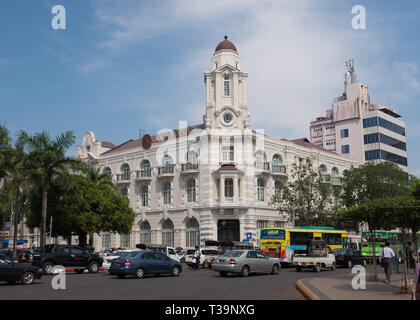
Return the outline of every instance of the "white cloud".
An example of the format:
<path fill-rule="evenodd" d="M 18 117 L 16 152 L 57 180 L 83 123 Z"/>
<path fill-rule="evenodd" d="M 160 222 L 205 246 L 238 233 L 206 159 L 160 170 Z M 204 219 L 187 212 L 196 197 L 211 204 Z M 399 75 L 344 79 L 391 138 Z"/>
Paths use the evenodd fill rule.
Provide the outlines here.
<path fill-rule="evenodd" d="M 116 52 L 130 49 L 131 45 L 181 30 L 192 30 L 204 36 L 199 47 L 191 47 L 191 54 L 184 57 L 172 71 L 186 77 L 190 74 L 203 73 L 209 66 L 209 60 L 217 43 L 210 43 L 208 39 L 221 39 L 226 31 L 243 58 L 243 69 L 249 72 L 248 101 L 252 126 L 256 128 L 264 128 L 267 133 L 288 138 L 307 136 L 311 119 L 324 114 L 329 107 L 334 97 L 341 95 L 343 87 L 344 61 L 352 57 L 356 57 L 356 71 L 361 81 L 368 79 L 371 87 L 383 87 L 385 92 L 396 83 L 402 87 L 406 84 L 413 90 L 419 90 L 420 84 L 415 77 L 417 65 L 402 62 L 394 73 L 402 82 L 387 82 L 387 62 L 380 53 L 390 41 L 384 42 L 385 29 L 357 31 L 351 29 L 351 4 L 338 8 L 335 1 L 327 0 L 320 4 L 314 1 L 266 0 L 208 0 L 186 1 L 173 0 L 161 1 L 125 1 L 123 5 L 117 5 L 115 1 L 100 1 L 94 2 L 95 16 L 109 35 L 100 44 Z M 197 114 L 200 122 L 205 105 L 203 100 L 188 117 Z M 386 101 L 377 101 L 373 98 L 374 103 L 391 104 Z M 189 105 L 178 113 L 183 119 L 182 111 L 189 110 Z M 202 82 L 196 85 L 204 91 L 204 86 Z M 165 121 L 161 117 L 156 125 Z"/>

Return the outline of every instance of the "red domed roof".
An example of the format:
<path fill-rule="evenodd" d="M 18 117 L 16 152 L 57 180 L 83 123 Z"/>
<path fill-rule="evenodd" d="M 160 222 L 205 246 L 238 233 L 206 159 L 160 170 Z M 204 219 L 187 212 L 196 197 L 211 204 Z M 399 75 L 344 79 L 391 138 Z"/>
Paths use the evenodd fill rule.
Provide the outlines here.
<path fill-rule="evenodd" d="M 216 48 L 215 52 L 225 49 L 232 50 L 236 52 L 237 52 L 237 50 L 235 46 L 231 41 L 227 40 L 228 36 L 224 36 L 225 40 L 219 43 L 217 47 Z"/>

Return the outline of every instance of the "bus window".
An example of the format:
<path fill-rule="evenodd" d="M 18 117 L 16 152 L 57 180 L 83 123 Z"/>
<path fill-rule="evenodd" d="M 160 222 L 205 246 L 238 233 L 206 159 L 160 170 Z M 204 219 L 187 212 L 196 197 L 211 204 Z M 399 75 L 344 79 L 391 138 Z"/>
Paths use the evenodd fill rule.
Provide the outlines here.
<path fill-rule="evenodd" d="M 291 231 L 290 234 L 290 245 L 298 245 L 307 244 L 308 240 L 313 240 L 313 233 L 311 232 L 295 232 Z"/>
<path fill-rule="evenodd" d="M 342 243 L 341 238 L 341 234 L 339 233 L 324 233 L 323 235 L 323 239 L 326 243 L 328 245 L 341 245 Z"/>

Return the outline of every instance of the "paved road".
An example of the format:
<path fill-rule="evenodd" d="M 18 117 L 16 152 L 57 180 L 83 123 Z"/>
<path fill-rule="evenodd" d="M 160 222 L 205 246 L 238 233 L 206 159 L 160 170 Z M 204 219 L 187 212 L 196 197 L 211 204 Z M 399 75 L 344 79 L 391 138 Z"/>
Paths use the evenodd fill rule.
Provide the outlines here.
<path fill-rule="evenodd" d="M 183 273 L 178 277 L 165 276 L 155 277 L 154 276 L 141 279 L 128 278 L 120 279 L 105 272 L 94 274 L 67 274 L 66 281 L 67 290 L 54 290 L 51 286 L 52 276 L 45 276 L 30 286 L 18 285 L 9 285 L 5 283 L 0 283 L 0 300 L 11 299 L 97 299 L 105 300 L 110 299 L 114 300 L 123 299 L 158 300 L 224 300 L 228 299 L 239 300 L 250 299 L 254 300 L 289 299 L 303 299 L 295 287 L 296 280 L 303 278 L 316 277 L 335 277 L 350 272 L 349 269 L 338 269 L 333 272 L 325 270 L 320 273 L 309 271 L 296 272 L 293 268 L 281 269 L 278 275 L 251 275 L 246 278 L 233 275 L 223 278 L 216 272 L 206 269 L 201 269 L 197 271 L 192 271 L 185 267 Z"/>

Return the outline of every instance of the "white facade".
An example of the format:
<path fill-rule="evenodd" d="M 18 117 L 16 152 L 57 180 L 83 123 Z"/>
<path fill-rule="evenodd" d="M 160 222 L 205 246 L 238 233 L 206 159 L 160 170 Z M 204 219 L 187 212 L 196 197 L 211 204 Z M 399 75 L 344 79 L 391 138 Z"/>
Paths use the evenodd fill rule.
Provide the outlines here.
<path fill-rule="evenodd" d="M 395 162 L 403 171 L 408 172 L 405 127 L 405 123 L 399 119 L 401 117 L 391 107 L 371 104 L 367 86 L 357 80 L 352 62 L 348 62 L 349 70 L 346 75 L 345 84 L 345 91 L 343 95 L 335 99 L 332 105 L 332 109 L 327 110 L 325 117 L 319 117 L 310 123 L 310 141 L 318 146 L 337 153 L 354 160 L 361 164 L 368 160 L 377 163 L 384 161 Z"/>
<path fill-rule="evenodd" d="M 127 141 L 119 146 L 97 140 L 92 132 L 86 132 L 82 146 L 77 147 L 78 158 L 111 174 L 121 194 L 127 196 L 136 215 L 131 235 L 103 234 L 94 237 L 94 247 L 98 250 L 105 247 L 132 247 L 141 242 L 159 243 L 177 247 L 191 247 L 197 244 L 203 245 L 205 240 L 244 240 L 247 233 L 251 233 L 254 240 L 259 240 L 259 228 L 271 226 L 283 226 L 287 224 L 287 216 L 278 212 L 270 203 L 272 197 L 276 192 L 276 181 L 286 182 L 289 178 L 292 164 L 301 162 L 308 157 L 315 157 L 314 166 L 323 168 L 326 174 L 331 174 L 337 178 L 331 182 L 339 185 L 339 177 L 345 169 L 356 166 L 357 162 L 315 146 L 305 139 L 292 140 L 278 139 L 266 136 L 262 130 L 251 131 L 247 102 L 247 73 L 241 69 L 241 59 L 233 44 L 225 38 L 219 45 L 212 57 L 210 70 L 203 73 L 206 90 L 206 105 L 202 125 L 188 127 L 181 121 L 177 130 Z"/>

